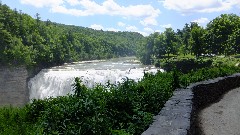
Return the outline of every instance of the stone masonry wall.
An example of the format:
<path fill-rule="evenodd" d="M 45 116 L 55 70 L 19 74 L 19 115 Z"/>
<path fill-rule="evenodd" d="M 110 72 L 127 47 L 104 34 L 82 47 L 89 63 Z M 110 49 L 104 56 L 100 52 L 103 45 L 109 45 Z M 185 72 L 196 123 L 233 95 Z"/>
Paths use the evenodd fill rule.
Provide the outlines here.
<path fill-rule="evenodd" d="M 24 67 L 11 67 L 13 68 L 5 67 L 0 67 L 0 106 L 10 105 L 17 106 L 21 106 L 27 103 L 29 99 L 28 88 L 27 89 L 28 72 L 26 68 Z"/>
<path fill-rule="evenodd" d="M 201 135 L 201 129 L 198 124 L 198 114 L 201 110 L 210 105 L 220 100 L 225 93 L 235 88 L 240 87 L 240 74 L 233 74 L 235 75 L 225 77 L 221 77 L 211 80 L 195 83 L 191 85 L 185 89 L 180 89 L 175 91 L 172 97 L 165 103 L 165 107 L 162 109 L 158 115 L 154 117 L 154 121 L 146 131 L 141 134 L 144 135 Z"/>

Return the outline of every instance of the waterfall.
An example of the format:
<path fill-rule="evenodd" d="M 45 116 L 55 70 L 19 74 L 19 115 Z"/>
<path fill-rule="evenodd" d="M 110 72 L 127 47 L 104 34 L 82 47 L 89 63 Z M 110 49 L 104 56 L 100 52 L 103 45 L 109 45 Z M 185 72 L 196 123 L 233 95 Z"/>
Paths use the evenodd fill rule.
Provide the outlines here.
<path fill-rule="evenodd" d="M 132 79 L 136 81 L 138 81 L 143 77 L 144 73 L 144 71 L 156 73 L 159 69 L 152 68 L 152 69 L 147 70 L 146 67 L 142 68 L 136 68 L 137 65 L 127 63 L 127 64 L 112 62 L 111 64 L 101 63 L 93 63 L 91 64 L 95 66 L 94 68 L 96 69 L 80 69 L 75 67 L 76 63 L 75 65 L 68 65 L 59 67 L 55 67 L 51 69 L 44 69 L 28 82 L 28 86 L 30 91 L 30 100 L 33 99 L 42 99 L 52 97 L 62 96 L 73 93 L 73 86 L 75 77 L 79 77 L 83 82 L 82 83 L 88 87 L 91 88 L 95 86 L 96 84 L 100 84 L 105 85 L 109 80 L 111 84 L 115 84 L 124 80 L 122 79 L 128 77 L 126 78 Z M 118 64 L 125 66 L 124 68 L 114 68 L 114 65 L 119 66 Z M 102 67 L 100 66 L 104 67 L 108 66 L 108 68 L 100 68 Z M 82 64 L 81 62 L 81 67 L 85 67 Z M 89 68 L 89 66 L 86 67 Z M 111 69 L 109 69 L 110 66 Z"/>

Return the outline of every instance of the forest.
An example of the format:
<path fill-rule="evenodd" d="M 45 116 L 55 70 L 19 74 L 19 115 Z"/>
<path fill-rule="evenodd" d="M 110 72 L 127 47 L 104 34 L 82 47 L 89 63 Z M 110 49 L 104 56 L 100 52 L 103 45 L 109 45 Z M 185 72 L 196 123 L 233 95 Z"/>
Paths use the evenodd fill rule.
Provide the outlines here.
<path fill-rule="evenodd" d="M 240 17 L 235 14 L 222 14 L 209 22 L 205 28 L 199 25 L 198 23 L 192 22 L 190 24 L 186 23 L 183 29 L 178 29 L 175 31 L 171 28 L 167 28 L 164 32 L 160 33 L 156 32 L 148 36 L 145 40 L 138 48 L 138 56 L 143 64 L 151 64 L 155 63 L 157 59 L 164 58 L 171 55 L 175 56 L 184 55 L 193 55 L 197 58 L 204 56 L 210 56 L 221 55 L 228 56 L 238 54 L 240 53 Z"/>
<path fill-rule="evenodd" d="M 109 31 L 95 30 L 78 26 L 74 26 L 61 24 L 53 22 L 49 20 L 42 22 L 40 14 L 36 13 L 36 18 L 32 18 L 32 17 L 16 9 L 12 10 L 7 5 L 0 3 L 0 65 L 13 66 L 24 65 L 29 66 L 33 66 L 48 67 L 65 63 L 76 61 L 98 59 L 106 59 L 115 57 L 132 56 L 136 54 L 135 50 L 138 45 L 144 38 L 141 34 L 133 32 L 115 32 Z"/>

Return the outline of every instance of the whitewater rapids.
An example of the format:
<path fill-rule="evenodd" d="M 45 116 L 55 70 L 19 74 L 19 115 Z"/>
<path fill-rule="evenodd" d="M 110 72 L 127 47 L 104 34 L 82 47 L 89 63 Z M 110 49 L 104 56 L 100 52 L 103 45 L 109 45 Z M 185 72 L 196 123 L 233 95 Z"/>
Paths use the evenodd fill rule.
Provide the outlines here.
<path fill-rule="evenodd" d="M 62 96 L 73 93 L 73 86 L 75 77 L 79 77 L 87 87 L 91 88 L 99 84 L 105 85 L 109 80 L 111 84 L 116 84 L 123 81 L 123 78 L 128 78 L 133 80 L 138 81 L 143 78 L 145 72 L 150 72 L 154 74 L 159 70 L 162 72 L 164 71 L 162 69 L 158 69 L 151 67 L 144 66 L 137 61 L 130 58 L 126 58 L 122 59 L 114 59 L 106 61 L 91 61 L 79 62 L 70 64 L 66 64 L 62 66 L 56 67 L 49 69 L 44 69 L 28 82 L 28 86 L 30 93 L 30 100 L 35 99 L 42 99 L 52 97 Z"/>

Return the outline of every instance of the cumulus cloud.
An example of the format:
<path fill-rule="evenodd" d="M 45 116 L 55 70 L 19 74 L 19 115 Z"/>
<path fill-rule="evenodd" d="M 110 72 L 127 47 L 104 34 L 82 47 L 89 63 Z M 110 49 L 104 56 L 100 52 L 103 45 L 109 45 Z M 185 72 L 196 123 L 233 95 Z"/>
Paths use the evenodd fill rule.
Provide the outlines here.
<path fill-rule="evenodd" d="M 70 5 L 79 5 L 84 9 L 72 8 L 67 8 L 64 4 L 51 7 L 51 11 L 54 13 L 59 13 L 71 15 L 76 16 L 90 16 L 99 14 L 103 15 L 108 13 L 107 12 L 105 8 L 101 8 L 103 7 L 100 5 L 99 5 L 93 1 L 87 0 L 83 0 L 79 1 L 75 0 L 71 0 L 69 1 L 68 1 Z"/>
<path fill-rule="evenodd" d="M 146 18 L 141 21 L 140 20 L 140 24 L 142 24 L 144 26 L 153 25 L 157 25 L 158 23 L 156 19 L 158 17 L 153 15 L 151 16 Z"/>
<path fill-rule="evenodd" d="M 228 3 L 229 1 L 232 5 L 236 5 L 239 9 L 240 7 L 240 1 L 238 0 L 228 0 Z"/>
<path fill-rule="evenodd" d="M 121 31 L 120 29 L 112 28 L 106 28 L 107 31 L 112 31 L 116 32 Z"/>
<path fill-rule="evenodd" d="M 205 24 L 209 22 L 209 19 L 207 18 L 202 18 L 204 17 L 197 19 L 190 22 L 195 22 L 201 24 Z"/>
<path fill-rule="evenodd" d="M 114 27 L 106 28 L 101 25 L 97 24 L 93 24 L 89 27 L 96 30 L 112 31 L 116 32 L 121 31 L 120 29 L 112 28 Z"/>
<path fill-rule="evenodd" d="M 160 27 L 165 28 L 171 28 L 173 26 L 170 24 L 163 24 L 165 25 L 160 25 Z"/>
<path fill-rule="evenodd" d="M 128 31 L 138 31 L 138 28 L 135 26 L 127 26 L 126 29 Z"/>
<path fill-rule="evenodd" d="M 183 14 L 183 15 L 187 14 L 196 13 L 210 13 L 215 12 L 226 11 L 232 8 L 233 6 L 240 5 L 240 1 L 238 0 L 163 0 L 159 2 L 162 3 L 164 7 L 170 10 L 174 10 L 179 12 Z"/>
<path fill-rule="evenodd" d="M 143 36 L 147 36 L 151 33 L 153 33 L 150 31 L 154 31 L 152 29 L 147 27 L 142 30 L 138 30 L 140 29 L 135 26 L 129 25 L 127 25 L 125 29 L 127 31 L 136 32 L 142 34 Z"/>
<path fill-rule="evenodd" d="M 159 30 L 155 30 L 154 32 L 158 32 L 161 33 L 163 31 Z"/>
<path fill-rule="evenodd" d="M 144 31 L 152 33 L 153 32 L 155 31 L 151 28 L 147 27 L 143 29 L 145 30 Z"/>
<path fill-rule="evenodd" d="M 147 36 L 149 36 L 149 33 L 142 31 L 135 31 L 141 34 L 146 37 Z"/>
<path fill-rule="evenodd" d="M 118 26 L 123 27 L 126 25 L 126 24 L 122 22 L 118 22 Z"/>
<path fill-rule="evenodd" d="M 23 4 L 26 4 L 34 6 L 38 8 L 47 7 L 51 7 L 60 5 L 64 3 L 64 0 L 21 0 L 19 1 Z"/>
<path fill-rule="evenodd" d="M 105 28 L 101 25 L 95 24 L 93 24 L 89 27 L 96 30 L 103 30 Z"/>
<path fill-rule="evenodd" d="M 67 1 L 71 6 L 75 6 L 80 4 L 80 1 L 78 0 L 67 0 Z"/>
<path fill-rule="evenodd" d="M 92 0 L 20 0 L 22 4 L 27 4 L 32 5 L 36 7 L 50 7 L 50 10 L 54 13 L 59 13 L 72 15 L 77 16 L 85 16 L 98 15 L 102 15 L 119 16 L 125 18 L 135 18 L 139 19 L 141 24 L 146 26 L 149 25 L 157 25 L 157 21 L 156 19 L 159 15 L 161 13 L 159 9 L 155 9 L 152 5 L 148 4 L 144 5 L 143 4 L 137 5 L 122 6 L 117 3 L 113 0 L 106 0 L 99 4 Z M 73 7 L 67 7 L 67 3 L 68 4 Z"/>

